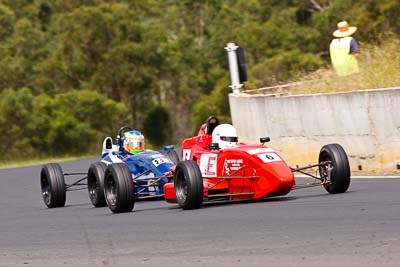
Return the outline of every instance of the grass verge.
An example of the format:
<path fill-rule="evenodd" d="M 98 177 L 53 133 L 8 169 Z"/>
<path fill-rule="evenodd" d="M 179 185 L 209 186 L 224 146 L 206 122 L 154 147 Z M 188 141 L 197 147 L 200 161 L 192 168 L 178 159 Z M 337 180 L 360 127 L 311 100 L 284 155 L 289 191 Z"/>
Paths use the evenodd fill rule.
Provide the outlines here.
<path fill-rule="evenodd" d="M 296 80 L 296 85 L 290 89 L 290 93 L 295 94 L 326 93 L 341 92 L 370 89 L 400 87 L 400 49 L 400 39 L 393 38 L 386 41 L 381 46 L 377 46 L 362 44 L 362 48 L 361 53 L 358 58 L 360 69 L 359 73 L 339 78 L 330 66 L 319 70 Z"/>
<path fill-rule="evenodd" d="M 332 68 L 329 64 L 322 68 L 314 72 L 306 74 L 300 73 L 289 83 L 281 85 L 255 89 L 245 91 L 246 93 L 278 94 L 290 94 L 294 95 L 301 94 L 314 94 L 325 93 L 344 92 L 383 88 L 395 88 L 400 86 L 400 39 L 394 37 L 386 39 L 380 46 L 361 43 L 361 53 L 358 57 L 360 72 L 355 74 L 350 75 L 343 77 L 338 77 Z"/>
<path fill-rule="evenodd" d="M 1 160 L 0 163 L 0 169 L 12 168 L 23 167 L 31 166 L 40 165 L 51 162 L 61 162 L 77 160 L 86 159 L 100 156 L 97 154 L 88 154 L 90 155 L 78 156 L 69 156 L 48 158 L 37 158 L 26 160 L 22 159 L 14 160 Z"/>

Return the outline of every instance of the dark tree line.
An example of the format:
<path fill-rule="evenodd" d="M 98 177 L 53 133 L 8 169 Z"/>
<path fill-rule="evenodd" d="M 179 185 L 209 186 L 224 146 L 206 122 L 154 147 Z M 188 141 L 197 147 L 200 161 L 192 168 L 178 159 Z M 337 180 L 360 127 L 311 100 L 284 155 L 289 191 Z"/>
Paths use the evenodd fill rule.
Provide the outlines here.
<path fill-rule="evenodd" d="M 209 114 L 219 115 L 225 121 L 229 121 L 229 106 L 227 100 L 229 77 L 226 54 L 224 47 L 228 42 L 235 42 L 245 49 L 249 77 L 248 88 L 269 86 L 284 82 L 301 73 L 312 72 L 328 63 L 328 45 L 337 22 L 344 19 L 361 28 L 356 38 L 361 41 L 379 43 L 387 34 L 400 34 L 400 3 L 396 0 L 348 0 L 251 0 L 208 0 L 204 1 L 178 0 L 153 1 L 148 0 L 0 0 L 0 130 L 9 137 L 0 149 L 3 158 L 18 156 L 22 148 L 27 155 L 58 155 L 96 151 L 103 137 L 114 133 L 115 129 L 126 123 L 143 131 L 149 136 L 148 141 L 156 146 L 166 142 L 175 142 L 192 133 Z"/>

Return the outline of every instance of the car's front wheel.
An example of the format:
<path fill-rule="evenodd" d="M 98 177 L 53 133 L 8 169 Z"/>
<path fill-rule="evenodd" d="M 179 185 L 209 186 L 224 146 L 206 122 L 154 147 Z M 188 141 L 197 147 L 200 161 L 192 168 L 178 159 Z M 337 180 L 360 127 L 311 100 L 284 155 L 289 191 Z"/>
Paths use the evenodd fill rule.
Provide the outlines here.
<path fill-rule="evenodd" d="M 180 207 L 186 210 L 193 209 L 197 209 L 201 206 L 203 199 L 203 181 L 202 176 L 200 170 L 198 166 L 193 160 L 188 160 L 179 162 L 175 170 L 174 177 L 174 188 L 176 196 L 177 201 Z"/>
<path fill-rule="evenodd" d="M 107 166 L 104 177 L 104 191 L 106 202 L 108 206 L 113 213 L 132 212 L 134 205 L 134 185 L 131 172 L 127 165 L 124 163 L 115 163 Z"/>
<path fill-rule="evenodd" d="M 347 155 L 345 151 L 341 145 L 337 144 L 327 144 L 321 148 L 319 155 L 319 163 L 326 163 L 319 167 L 320 176 L 324 180 L 329 180 L 324 186 L 327 191 L 332 194 L 339 193 L 343 193 L 347 191 L 349 187 L 350 183 L 350 167 Z"/>

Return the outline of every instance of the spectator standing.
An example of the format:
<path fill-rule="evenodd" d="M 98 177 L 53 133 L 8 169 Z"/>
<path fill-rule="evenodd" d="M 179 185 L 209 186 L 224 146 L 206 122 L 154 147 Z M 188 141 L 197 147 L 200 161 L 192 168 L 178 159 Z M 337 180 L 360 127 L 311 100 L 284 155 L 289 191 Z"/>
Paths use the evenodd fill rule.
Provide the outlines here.
<path fill-rule="evenodd" d="M 351 36 L 357 31 L 357 27 L 349 26 L 348 21 L 342 21 L 337 24 L 337 29 L 333 33 L 334 38 L 330 44 L 330 54 L 332 65 L 338 76 L 346 76 L 355 73 L 359 72 L 359 68 L 357 58 L 356 58 L 360 53 L 357 41 Z"/>

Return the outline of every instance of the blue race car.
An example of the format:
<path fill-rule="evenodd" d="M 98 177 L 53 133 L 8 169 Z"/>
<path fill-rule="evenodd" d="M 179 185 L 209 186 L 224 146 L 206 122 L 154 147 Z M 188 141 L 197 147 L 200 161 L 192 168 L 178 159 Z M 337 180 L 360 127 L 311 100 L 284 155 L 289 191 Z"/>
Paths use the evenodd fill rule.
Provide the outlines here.
<path fill-rule="evenodd" d="M 48 208 L 63 207 L 66 201 L 66 191 L 73 191 L 87 188 L 91 202 L 96 207 L 103 207 L 107 205 L 113 213 L 127 212 L 131 211 L 134 206 L 135 200 L 153 198 L 162 198 L 164 195 L 163 188 L 164 184 L 172 180 L 174 168 L 179 161 L 179 158 L 173 146 L 165 146 L 162 152 L 153 151 L 148 149 L 144 150 L 144 147 L 135 153 L 127 153 L 123 143 L 128 143 L 125 137 L 132 133 L 137 134 L 131 128 L 124 126 L 118 130 L 117 136 L 114 143 L 111 137 L 106 137 L 103 142 L 102 157 L 101 161 L 97 162 L 91 164 L 87 173 L 63 173 L 60 165 L 56 163 L 45 164 L 42 168 L 40 175 L 40 179 L 42 194 L 44 202 Z M 71 184 L 66 184 L 65 180 L 65 176 L 81 176 L 85 175 Z"/>

